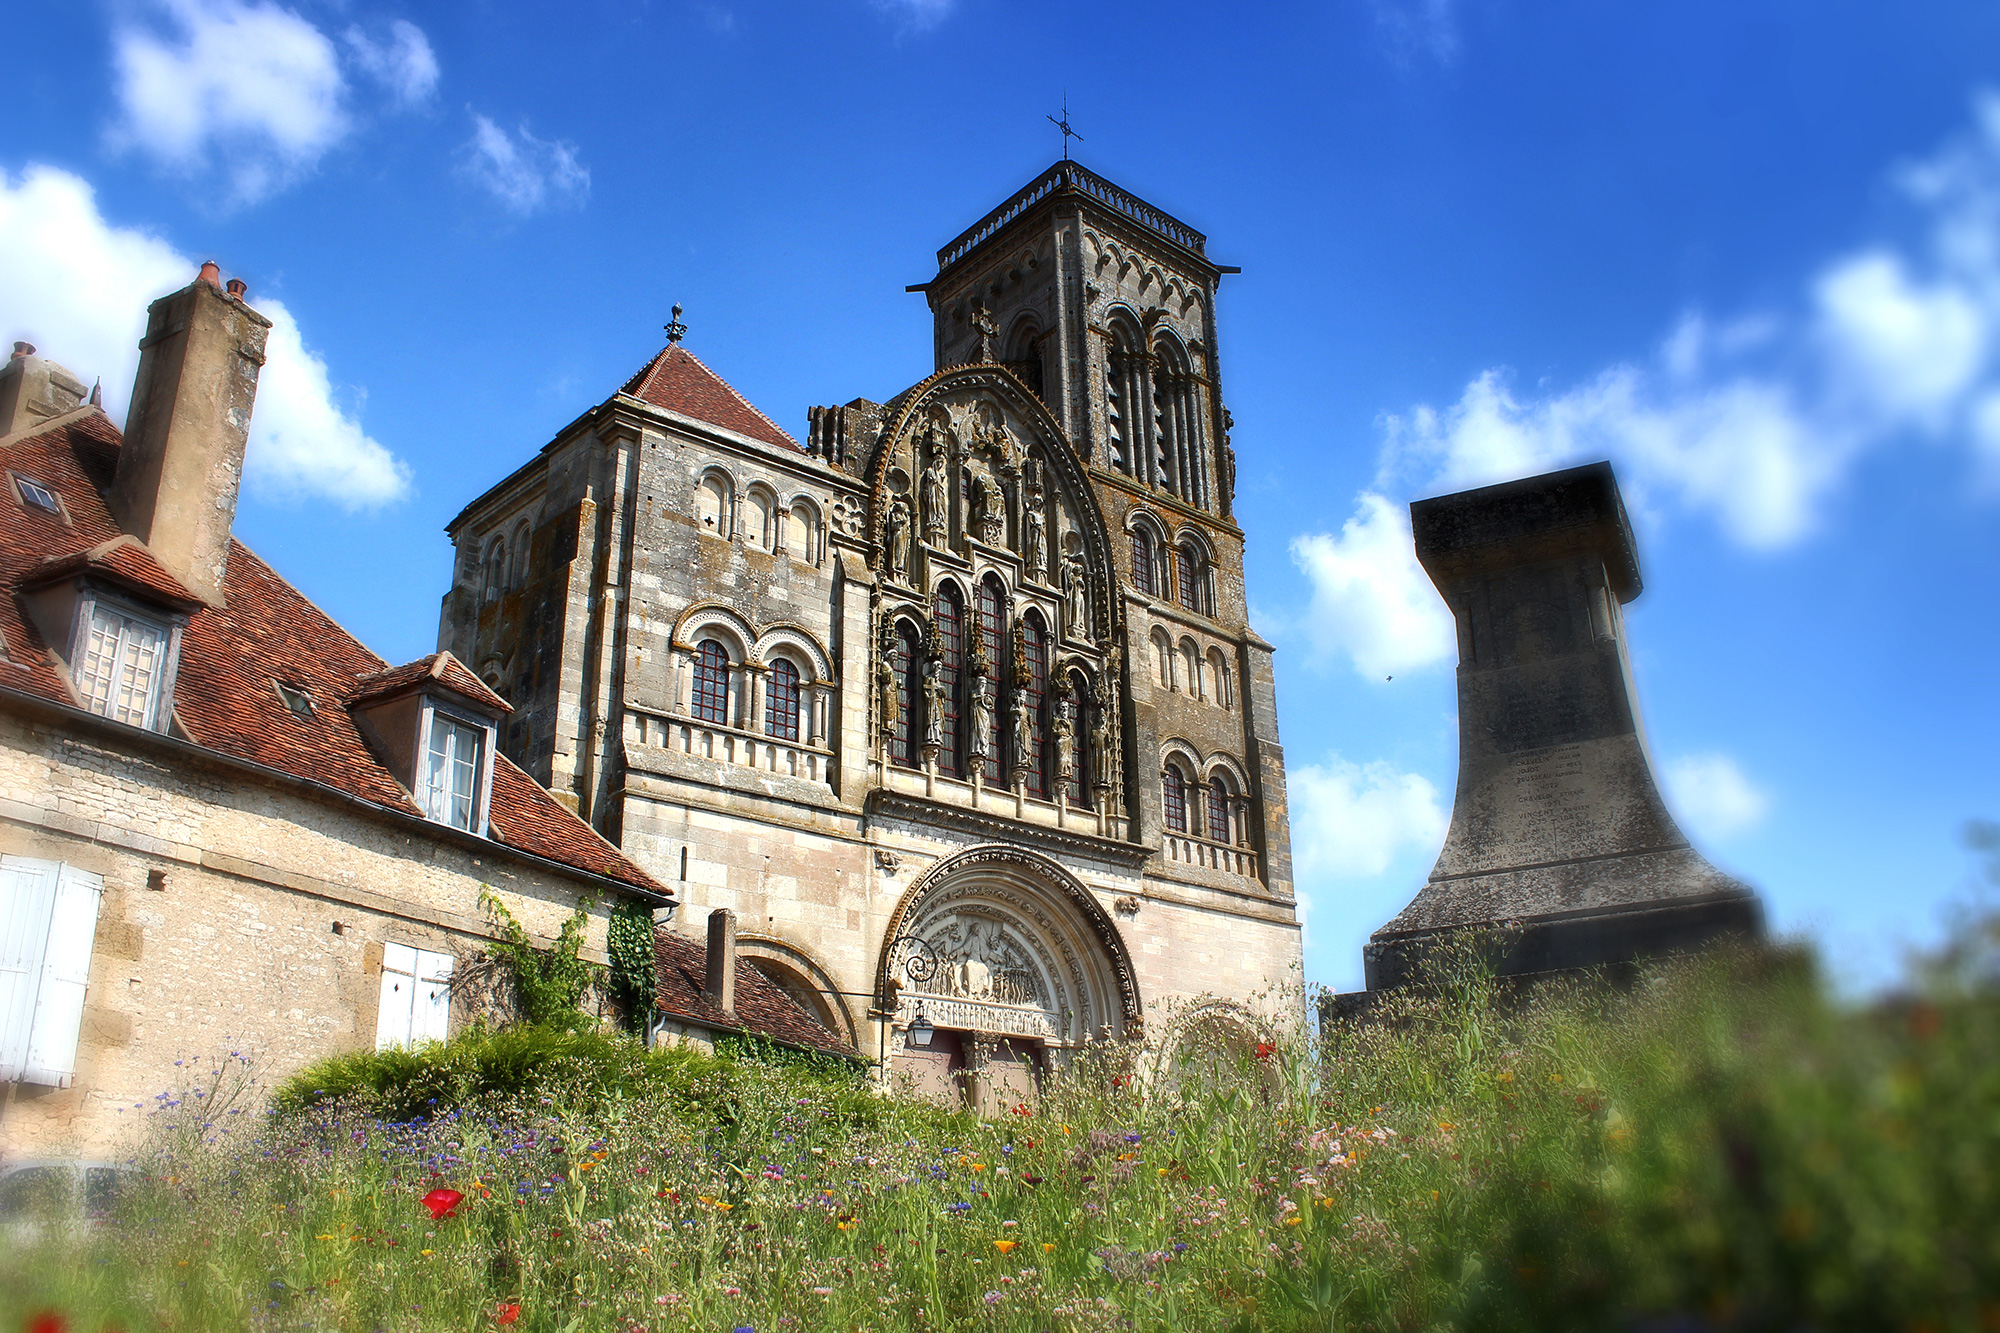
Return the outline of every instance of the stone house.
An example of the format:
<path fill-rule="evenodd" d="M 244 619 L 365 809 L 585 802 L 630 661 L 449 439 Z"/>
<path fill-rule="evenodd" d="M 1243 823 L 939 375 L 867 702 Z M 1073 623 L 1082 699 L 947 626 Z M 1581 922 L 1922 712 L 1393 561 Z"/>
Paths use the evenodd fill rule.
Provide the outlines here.
<path fill-rule="evenodd" d="M 581 903 L 589 908 L 585 956 L 603 962 L 608 914 L 622 902 L 670 909 L 676 896 L 500 753 L 515 710 L 447 652 L 393 668 L 355 640 L 229 533 L 268 322 L 208 264 L 194 283 L 152 305 L 130 412 L 122 433 L 71 374 L 19 344 L 0 381 L 0 929 L 0 1154 L 104 1150 L 156 1094 L 178 1084 L 177 1062 L 248 1051 L 271 1080 L 332 1052 L 440 1037 L 469 1015 L 453 969 L 497 934 L 480 898 L 488 891 L 534 936 L 553 937 Z"/>
<path fill-rule="evenodd" d="M 663 350 L 448 525 L 457 553 L 437 643 L 518 706 L 499 731 L 502 750 L 691 907 L 734 912 L 741 954 L 888 1073 L 1010 1100 L 1082 1047 L 1112 1041 L 1167 1065 L 1189 1023 L 1253 1039 L 1282 1006 L 1266 993 L 1297 981 L 1300 954 L 1270 648 L 1249 625 L 1214 305 L 1222 276 L 1200 233 L 1068 159 L 1055 165 L 942 250 L 924 292 L 934 319 L 936 373 L 887 399 L 811 409 L 802 444 L 684 347 L 678 306 Z"/>

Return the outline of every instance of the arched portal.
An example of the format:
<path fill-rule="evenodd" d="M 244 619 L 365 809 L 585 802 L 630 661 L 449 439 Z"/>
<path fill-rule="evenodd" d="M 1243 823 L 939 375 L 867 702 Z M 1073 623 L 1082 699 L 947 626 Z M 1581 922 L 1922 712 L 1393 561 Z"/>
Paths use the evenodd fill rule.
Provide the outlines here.
<path fill-rule="evenodd" d="M 974 1105 L 988 1110 L 1031 1098 L 1041 1075 L 1066 1052 L 1092 1042 L 1140 1036 L 1143 1010 L 1127 946 L 1091 891 L 1054 860 L 1018 847 L 995 844 L 969 848 L 936 864 L 910 889 L 892 917 L 878 964 L 877 989 L 881 1008 L 894 1014 L 890 1071 L 910 1076 L 934 1094 L 965 1087 Z M 936 1030 L 931 1047 L 913 1048 L 905 1035 L 919 1014 Z"/>

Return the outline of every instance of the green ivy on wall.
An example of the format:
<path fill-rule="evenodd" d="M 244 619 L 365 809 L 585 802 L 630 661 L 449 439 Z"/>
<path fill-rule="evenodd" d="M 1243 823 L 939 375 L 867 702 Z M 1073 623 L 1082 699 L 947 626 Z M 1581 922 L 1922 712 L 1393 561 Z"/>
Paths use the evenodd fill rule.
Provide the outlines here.
<path fill-rule="evenodd" d="M 493 945 L 493 952 L 508 969 L 514 979 L 520 1014 L 527 1023 L 560 1028 L 574 1027 L 580 1019 L 579 1005 L 593 974 L 593 966 L 579 957 L 593 895 L 585 895 L 560 931 L 553 947 L 545 951 L 536 949 L 529 936 L 499 898 L 483 885 L 478 901 L 503 934 Z"/>
<path fill-rule="evenodd" d="M 624 1010 L 628 1026 L 635 1032 L 643 1032 L 655 1006 L 656 996 L 655 948 L 652 909 L 646 904 L 627 900 L 613 909 L 607 927 L 607 947 L 613 996 Z"/>

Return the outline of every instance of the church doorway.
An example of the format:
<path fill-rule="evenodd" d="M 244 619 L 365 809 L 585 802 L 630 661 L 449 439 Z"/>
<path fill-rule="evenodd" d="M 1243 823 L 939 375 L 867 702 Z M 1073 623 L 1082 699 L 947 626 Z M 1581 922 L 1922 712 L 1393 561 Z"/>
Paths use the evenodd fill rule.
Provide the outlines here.
<path fill-rule="evenodd" d="M 984 1114 L 996 1115 L 1036 1100 L 1045 1077 L 1062 1068 L 1070 1054 L 1090 1044 L 1137 1037 L 1142 1012 L 1126 945 L 1090 889 L 1048 857 L 1016 847 L 991 845 L 967 849 L 937 864 L 908 892 L 892 918 L 878 967 L 878 991 L 892 1016 L 888 1074 L 927 1095 L 954 1097 Z M 914 1042 L 912 1030 L 931 1033 L 926 1044 Z"/>

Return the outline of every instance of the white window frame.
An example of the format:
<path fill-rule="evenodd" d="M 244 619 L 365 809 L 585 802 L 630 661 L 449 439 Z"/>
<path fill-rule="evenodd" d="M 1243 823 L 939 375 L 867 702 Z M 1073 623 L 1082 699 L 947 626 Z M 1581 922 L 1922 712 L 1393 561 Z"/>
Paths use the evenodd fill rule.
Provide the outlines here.
<path fill-rule="evenodd" d="M 75 1081 L 77 1050 L 103 885 L 102 878 L 66 863 L 0 855 L 0 1080 L 68 1087 Z"/>
<path fill-rule="evenodd" d="M 473 784 L 474 807 L 468 831 L 480 836 L 488 836 L 490 803 L 495 750 L 497 745 L 497 729 L 493 723 L 469 712 L 442 706 L 427 695 L 422 704 L 413 787 L 419 806 L 427 817 L 447 827 L 461 827 L 442 817 L 433 810 L 428 776 L 432 732 L 438 716 L 480 734 L 480 752 Z"/>
<path fill-rule="evenodd" d="M 88 706 L 88 691 L 82 674 L 88 653 L 91 630 L 98 609 L 156 628 L 161 633 L 161 644 L 143 721 L 127 724 L 153 731 L 166 731 L 172 715 L 172 702 L 185 617 L 163 615 L 87 585 L 78 594 L 69 655 L 70 676 L 80 704 L 87 710 L 114 721 L 109 714 L 98 714 Z"/>
<path fill-rule="evenodd" d="M 384 945 L 377 1027 L 376 1049 L 411 1048 L 429 1041 L 443 1041 L 449 1038 L 450 986 L 455 963 L 453 955 L 393 942 Z"/>

